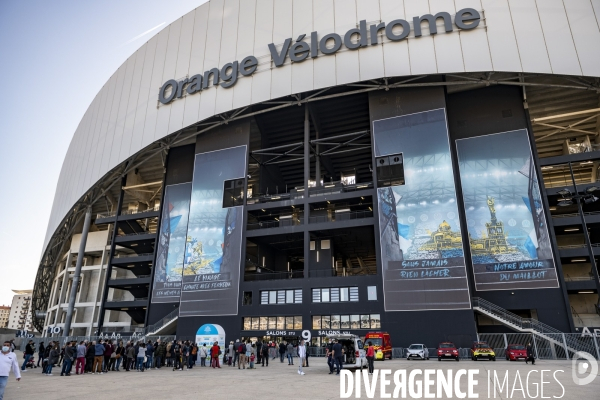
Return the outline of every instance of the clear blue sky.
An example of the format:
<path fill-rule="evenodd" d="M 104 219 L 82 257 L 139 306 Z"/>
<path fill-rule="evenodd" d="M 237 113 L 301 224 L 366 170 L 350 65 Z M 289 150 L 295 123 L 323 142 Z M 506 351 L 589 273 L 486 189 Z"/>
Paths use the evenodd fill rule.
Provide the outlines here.
<path fill-rule="evenodd" d="M 0 78 L 2 82 L 2 93 L 0 99 L 0 183 L 2 188 L 0 198 L 0 304 L 10 304 L 13 294 L 11 289 L 31 289 L 33 286 L 60 169 L 72 136 L 85 111 L 101 87 L 125 60 L 139 47 L 167 25 L 207 0 L 138 0 L 68 1 L 0 0 Z M 161 27 L 134 40 L 137 36 L 165 22 Z"/>

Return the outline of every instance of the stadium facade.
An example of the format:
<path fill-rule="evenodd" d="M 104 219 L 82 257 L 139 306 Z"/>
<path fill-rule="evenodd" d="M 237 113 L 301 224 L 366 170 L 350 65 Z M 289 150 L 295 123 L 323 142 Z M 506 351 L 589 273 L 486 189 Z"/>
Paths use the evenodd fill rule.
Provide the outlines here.
<path fill-rule="evenodd" d="M 194 336 L 202 325 L 219 325 L 229 337 L 296 337 L 308 330 L 316 343 L 331 330 L 363 334 L 373 330 L 389 332 L 397 345 L 453 340 L 464 347 L 480 333 L 531 328 L 573 333 L 583 327 L 599 327 L 597 257 L 600 252 L 600 208 L 595 195 L 600 163 L 600 3 L 588 0 L 462 0 L 458 1 L 376 0 L 211 0 L 172 23 L 136 51 L 105 84 L 84 115 L 69 146 L 58 183 L 33 296 L 34 326 L 45 334 L 82 335 L 137 332 Z M 70 313 L 74 316 L 68 332 L 63 332 Z M 73 309 L 69 310 L 69 295 L 74 285 Z"/>

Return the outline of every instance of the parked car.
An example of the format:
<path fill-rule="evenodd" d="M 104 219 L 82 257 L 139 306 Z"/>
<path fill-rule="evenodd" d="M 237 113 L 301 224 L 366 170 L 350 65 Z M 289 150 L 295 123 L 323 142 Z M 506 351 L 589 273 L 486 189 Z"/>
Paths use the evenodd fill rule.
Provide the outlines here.
<path fill-rule="evenodd" d="M 495 361 L 496 359 L 495 353 L 492 349 L 486 342 L 478 341 L 474 341 L 471 347 L 471 357 L 473 361 L 476 361 L 483 358 L 488 360 Z"/>
<path fill-rule="evenodd" d="M 368 332 L 365 337 L 365 343 L 372 342 L 374 349 L 376 353 L 375 359 L 378 360 L 392 359 L 392 347 L 390 335 L 386 332 Z"/>
<path fill-rule="evenodd" d="M 527 351 L 525 346 L 524 345 L 516 344 L 509 344 L 506 349 L 505 354 L 506 360 L 512 361 L 525 360 L 527 359 Z"/>
<path fill-rule="evenodd" d="M 455 361 L 459 361 L 459 355 L 458 350 L 455 345 L 451 342 L 443 342 L 438 345 L 437 354 L 439 362 L 443 359 L 454 359 Z"/>
<path fill-rule="evenodd" d="M 407 349 L 407 360 L 419 359 L 428 360 L 429 360 L 429 356 L 428 349 L 424 344 L 411 344 Z"/>

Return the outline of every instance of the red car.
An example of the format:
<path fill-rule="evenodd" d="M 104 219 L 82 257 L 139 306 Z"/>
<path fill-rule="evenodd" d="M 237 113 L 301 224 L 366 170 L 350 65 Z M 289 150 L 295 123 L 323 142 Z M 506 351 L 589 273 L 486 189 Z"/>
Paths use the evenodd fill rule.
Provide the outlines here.
<path fill-rule="evenodd" d="M 527 354 L 526 347 L 522 345 L 518 344 L 509 344 L 505 352 L 506 360 L 515 361 L 522 360 L 526 360 L 527 356 Z"/>
<path fill-rule="evenodd" d="M 443 359 L 454 359 L 455 361 L 459 361 L 459 355 L 458 350 L 455 345 L 451 342 L 443 342 L 438 345 L 437 353 L 438 361 L 441 361 Z"/>

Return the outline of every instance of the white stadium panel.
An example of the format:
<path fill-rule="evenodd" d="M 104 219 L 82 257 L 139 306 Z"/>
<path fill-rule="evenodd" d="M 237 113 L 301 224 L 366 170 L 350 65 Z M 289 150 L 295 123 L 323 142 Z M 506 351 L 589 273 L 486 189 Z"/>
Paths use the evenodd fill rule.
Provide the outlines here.
<path fill-rule="evenodd" d="M 596 76 L 600 75 L 600 37 L 599 24 L 594 8 L 590 0 L 567 0 L 564 4 L 581 67 L 583 75 L 590 76 Z M 596 3 L 596 11 L 600 8 Z"/>
<path fill-rule="evenodd" d="M 46 243 L 77 200 L 101 178 L 129 157 L 169 134 L 219 113 L 295 93 L 370 79 L 431 73 L 490 72 L 523 72 L 594 76 L 600 76 L 600 2 L 596 0 L 514 0 L 304 0 L 213 0 L 195 9 L 159 32 L 118 68 L 94 99 L 75 132 L 61 170 L 46 237 Z M 382 21 L 388 23 L 394 19 L 405 19 L 412 25 L 413 17 L 429 13 L 447 12 L 453 15 L 464 7 L 480 11 L 482 19 L 477 29 L 458 31 L 454 24 L 452 32 L 429 36 L 428 27 L 423 23 L 423 37 L 414 38 L 414 31 L 406 40 L 391 42 L 381 31 L 378 45 L 352 51 L 343 47 L 334 55 L 319 54 L 317 58 L 291 64 L 289 57 L 281 68 L 275 68 L 268 47 L 269 42 L 281 46 L 286 39 L 306 34 L 304 41 L 309 43 L 311 31 L 318 31 L 318 39 L 335 32 L 342 36 L 362 20 L 372 23 Z M 167 105 L 159 104 L 157 93 L 166 80 L 183 78 L 222 66 L 227 62 L 240 61 L 249 54 L 258 58 L 258 69 L 250 76 L 241 76 L 231 89 L 211 87 L 192 95 L 186 95 Z M 443 29 L 443 22 L 438 20 L 438 31 Z"/>
<path fill-rule="evenodd" d="M 459 32 L 461 43 L 462 58 L 464 64 L 465 72 L 491 71 L 493 69 L 491 59 L 488 41 L 486 31 L 485 22 L 481 22 L 477 29 Z M 481 13 L 483 9 L 481 4 L 481 0 L 455 0 L 455 6 L 457 11 L 467 8 L 471 8 Z"/>
<path fill-rule="evenodd" d="M 358 49 L 360 77 L 360 80 L 376 79 L 386 75 L 383 60 L 383 46 L 379 45 L 373 46 L 369 44 L 365 47 Z M 372 0 L 356 0 L 357 16 L 357 21 L 366 20 L 366 31 L 369 32 L 369 25 L 375 24 L 379 23 L 382 19 L 378 5 L 374 6 Z M 367 34 L 365 40 L 369 43 Z M 356 42 L 356 35 L 352 41 Z"/>
<path fill-rule="evenodd" d="M 114 138 L 117 125 L 117 120 L 121 96 L 123 89 L 123 83 L 127 65 L 123 64 L 116 73 L 116 79 L 114 92 L 112 98 L 107 130 L 104 148 L 104 153 L 102 161 L 102 169 L 106 171 L 111 169 L 116 165 L 110 160 L 116 160 L 117 158 L 114 154 L 118 152 L 119 150 L 120 143 L 116 144 Z"/>
<path fill-rule="evenodd" d="M 209 3 L 209 13 L 203 72 L 215 68 L 220 68 L 220 53 L 223 19 L 224 0 L 214 0 Z M 200 106 L 198 119 L 201 120 L 213 116 L 215 112 L 216 93 L 219 88 L 213 84 L 213 78 L 210 79 L 208 88 L 203 90 L 200 94 Z"/>
<path fill-rule="evenodd" d="M 183 18 L 181 18 L 171 24 L 167 45 L 167 50 L 165 56 L 162 78 L 162 82 L 165 82 L 170 79 L 181 80 L 183 76 L 180 77 L 175 75 L 176 71 L 177 57 Z M 156 121 L 156 126 L 154 134 L 154 141 L 166 136 L 169 131 L 169 123 L 172 107 L 168 106 L 166 107 L 161 105 L 158 109 Z"/>
<path fill-rule="evenodd" d="M 487 0 L 482 0 L 482 5 L 484 12 L 485 22 L 493 67 L 494 71 L 515 71 L 522 72 L 522 68 L 512 22 L 509 6 L 507 1 Z"/>
<path fill-rule="evenodd" d="M 152 76 L 154 65 L 154 60 L 158 37 L 156 35 L 145 44 L 146 50 L 144 56 L 144 62 L 135 114 L 133 130 L 131 143 L 129 151 L 130 155 L 134 154 L 138 150 L 143 147 L 142 145 L 144 134 L 144 126 L 148 105 L 150 101 L 156 102 L 156 91 L 151 85 Z"/>
<path fill-rule="evenodd" d="M 193 35 L 190 53 L 189 71 L 190 75 L 203 74 L 207 26 L 209 7 L 209 3 L 206 3 L 191 12 L 195 14 Z M 198 120 L 198 116 L 200 100 L 201 95 L 187 96 L 182 100 L 185 102 L 183 120 L 182 126 L 189 126 Z M 157 93 L 152 94 L 156 96 Z"/>
<path fill-rule="evenodd" d="M 181 80 L 187 78 L 189 74 L 191 48 L 194 28 L 194 23 L 195 13 L 192 12 L 185 15 L 182 19 L 181 30 L 179 40 L 177 47 L 176 64 L 175 71 L 171 79 Z M 185 102 L 182 98 L 180 101 L 173 102 L 169 119 L 168 132 L 176 131 L 182 128 L 183 118 L 185 107 Z"/>
<path fill-rule="evenodd" d="M 336 85 L 345 84 L 360 81 L 360 68 L 358 52 L 349 50 L 342 46 L 340 50 L 333 56 L 327 56 L 336 58 Z M 350 29 L 354 28 L 357 22 L 356 11 L 356 0 L 334 0 L 334 6 L 335 28 L 333 31 L 342 37 Z M 330 43 L 328 47 L 333 47 Z M 328 32 L 323 33 L 328 34 Z"/>
<path fill-rule="evenodd" d="M 88 155 L 87 162 L 85 165 L 85 174 L 83 187 L 85 188 L 93 185 L 96 180 L 92 181 L 92 173 L 95 160 L 97 144 L 102 118 L 102 102 L 103 98 L 102 92 L 97 94 L 92 103 L 93 109 L 93 124 L 90 128 L 89 135 L 90 139 L 90 143 L 88 147 Z"/>
<path fill-rule="evenodd" d="M 393 42 L 387 39 L 383 31 L 379 33 L 379 41 L 383 43 L 384 69 L 386 77 L 401 76 L 411 75 L 410 65 L 410 61 L 408 49 L 408 42 L 405 40 L 398 42 Z M 380 0 L 380 10 L 383 22 L 387 23 L 397 19 L 406 19 L 404 7 L 404 0 Z"/>
<path fill-rule="evenodd" d="M 293 5 L 292 0 L 277 0 L 274 4 L 273 38 L 272 42 L 276 46 L 278 51 L 280 51 L 286 39 L 291 38 L 294 43 L 297 37 L 292 37 L 292 25 L 293 21 L 292 16 Z M 271 99 L 289 95 L 292 86 L 291 82 L 292 74 L 291 62 L 288 56 L 284 65 L 280 67 L 274 67 L 271 72 Z"/>
<path fill-rule="evenodd" d="M 130 150 L 133 136 L 136 116 L 138 106 L 141 87 L 141 82 L 143 74 L 145 58 L 145 54 L 147 50 L 148 46 L 144 46 L 134 54 L 135 60 L 135 64 L 132 77 L 128 103 L 124 124 L 123 135 L 119 158 L 119 162 L 121 162 L 128 158 L 131 154 Z"/>
<path fill-rule="evenodd" d="M 411 34 L 408 38 L 408 47 L 412 75 L 427 74 L 433 74 L 437 73 L 437 66 L 435 50 L 434 39 L 429 33 L 429 25 L 425 22 L 421 24 L 423 36 L 418 38 L 414 37 L 415 30 L 414 26 Z M 405 1 L 405 11 L 408 22 L 413 26 L 413 17 L 431 13 L 428 2 L 416 1 Z"/>
<path fill-rule="evenodd" d="M 329 33 L 335 24 L 334 9 L 334 0 L 313 0 L 313 28 L 318 34 L 318 39 Z M 336 60 L 335 56 L 325 56 L 321 55 L 313 61 L 313 81 L 314 89 L 319 89 L 336 85 Z"/>
<path fill-rule="evenodd" d="M 120 164 L 120 159 L 119 159 L 123 138 L 123 133 L 128 104 L 134 67 L 135 67 L 135 56 L 132 55 L 127 61 L 125 65 L 124 75 L 121 82 L 116 84 L 121 86 L 120 96 L 116 103 L 118 103 L 117 112 L 114 128 L 112 148 L 109 165 L 114 166 Z"/>
<path fill-rule="evenodd" d="M 293 21 L 292 25 L 293 29 L 292 38 L 294 41 L 302 34 L 306 35 L 303 41 L 310 44 L 311 32 L 313 32 L 313 1 L 293 0 L 293 14 L 292 12 Z M 291 91 L 294 93 L 306 92 L 314 89 L 314 60 L 309 56 L 304 61 L 297 63 L 292 63 L 291 68 L 292 75 L 291 78 Z"/>
<path fill-rule="evenodd" d="M 441 18 L 437 23 L 438 32 L 433 39 L 434 43 L 438 73 L 453 72 L 464 72 L 465 68 L 462 55 L 460 35 L 455 34 L 456 27 L 452 25 L 453 32 L 446 33 Z M 456 11 L 453 0 L 430 0 L 430 12 L 434 15 L 442 11 L 450 13 L 452 24 Z"/>
<path fill-rule="evenodd" d="M 254 55 L 259 61 L 258 69 L 252 77 L 252 103 L 258 103 L 270 99 L 271 87 L 271 69 L 270 54 L 267 45 L 273 41 L 273 31 L 274 17 L 273 13 L 274 7 L 274 0 L 257 0 L 256 5 L 254 40 Z"/>
<path fill-rule="evenodd" d="M 163 83 L 163 73 L 169 35 L 170 26 L 158 33 L 156 48 L 154 54 L 154 58 L 151 82 L 149 96 L 144 123 L 142 143 L 142 148 L 147 146 L 155 141 L 154 136 L 156 125 L 158 107 L 158 92 Z"/>
<path fill-rule="evenodd" d="M 537 2 L 537 8 L 545 40 L 545 44 L 547 49 L 553 74 L 560 74 L 581 75 L 582 73 L 572 36 L 570 30 L 569 24 L 563 2 L 563 0 L 545 0 Z"/>
<path fill-rule="evenodd" d="M 240 62 L 246 57 L 254 54 L 254 41 L 256 14 L 256 0 L 244 0 L 240 2 L 239 16 L 243 16 L 238 20 L 237 38 L 236 55 L 235 59 Z M 233 93 L 233 99 L 232 108 L 235 109 L 249 105 L 252 101 L 252 76 L 248 76 L 243 79 L 239 79 L 235 86 L 230 89 Z"/>
<path fill-rule="evenodd" d="M 237 34 L 238 30 L 239 12 L 239 0 L 226 0 L 224 6 L 224 13 L 222 31 L 220 50 L 220 62 L 217 66 L 223 73 L 223 67 L 227 64 L 236 61 Z M 233 103 L 233 90 L 228 88 L 223 90 L 218 90 L 215 107 L 215 112 L 217 114 L 231 110 Z"/>
<path fill-rule="evenodd" d="M 514 30 L 522 66 L 524 72 L 530 72 L 537 71 L 547 73 L 552 73 L 552 71 L 546 47 L 546 41 L 542 29 L 537 11 L 535 0 L 510 0 L 509 3 Z"/>

